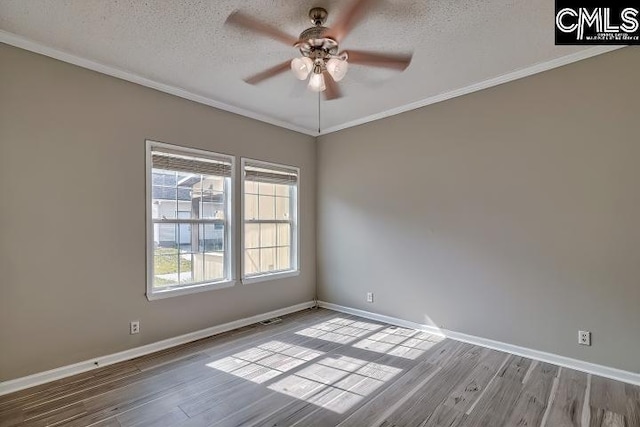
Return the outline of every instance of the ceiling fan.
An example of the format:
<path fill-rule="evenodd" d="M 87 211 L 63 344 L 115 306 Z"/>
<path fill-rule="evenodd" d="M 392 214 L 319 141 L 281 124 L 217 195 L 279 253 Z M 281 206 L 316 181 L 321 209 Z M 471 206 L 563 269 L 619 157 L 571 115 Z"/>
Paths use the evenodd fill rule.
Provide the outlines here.
<path fill-rule="evenodd" d="M 310 10 L 309 17 L 314 25 L 304 31 L 296 38 L 271 25 L 262 22 L 239 11 L 235 11 L 227 19 L 225 23 L 245 28 L 297 48 L 302 56 L 281 63 L 244 79 L 249 84 L 257 84 L 291 69 L 294 75 L 300 80 L 306 80 L 310 75 L 308 88 L 315 92 L 323 92 L 327 100 L 340 98 L 342 93 L 337 83 L 346 75 L 349 63 L 402 70 L 407 68 L 412 58 L 412 54 L 389 54 L 376 52 L 353 50 L 339 51 L 339 44 L 355 26 L 362 16 L 365 9 L 376 0 L 354 0 L 330 28 L 324 26 L 329 13 L 323 8 L 315 7 Z"/>

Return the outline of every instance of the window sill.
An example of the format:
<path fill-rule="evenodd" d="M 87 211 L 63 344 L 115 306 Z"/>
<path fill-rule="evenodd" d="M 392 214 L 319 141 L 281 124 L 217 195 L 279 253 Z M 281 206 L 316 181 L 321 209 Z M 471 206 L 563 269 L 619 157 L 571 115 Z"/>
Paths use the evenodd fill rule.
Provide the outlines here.
<path fill-rule="evenodd" d="M 159 290 L 152 292 L 148 290 L 146 296 L 149 301 L 196 293 L 227 288 L 235 286 L 236 282 L 235 280 L 228 280 L 219 282 L 200 284 L 165 290 Z"/>
<path fill-rule="evenodd" d="M 254 276 L 246 277 L 242 279 L 242 284 L 247 285 L 245 284 L 250 284 L 281 279 L 285 278 L 298 276 L 301 272 L 298 270 L 292 270 L 290 271 L 286 271 L 273 273 Z"/>

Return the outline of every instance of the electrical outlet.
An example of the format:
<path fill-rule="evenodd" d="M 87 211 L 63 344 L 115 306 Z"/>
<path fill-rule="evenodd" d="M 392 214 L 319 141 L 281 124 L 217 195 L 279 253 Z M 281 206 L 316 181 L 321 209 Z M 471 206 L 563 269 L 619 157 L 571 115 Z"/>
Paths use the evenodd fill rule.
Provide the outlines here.
<path fill-rule="evenodd" d="M 579 331 L 578 338 L 578 343 L 581 345 L 590 346 L 591 344 L 591 332 L 587 331 Z"/>
<path fill-rule="evenodd" d="M 367 292 L 366 297 L 366 301 L 369 303 L 373 303 L 374 298 L 374 294 L 371 292 Z"/>
<path fill-rule="evenodd" d="M 140 321 L 131 321 L 130 324 L 130 335 L 137 334 L 140 332 Z"/>

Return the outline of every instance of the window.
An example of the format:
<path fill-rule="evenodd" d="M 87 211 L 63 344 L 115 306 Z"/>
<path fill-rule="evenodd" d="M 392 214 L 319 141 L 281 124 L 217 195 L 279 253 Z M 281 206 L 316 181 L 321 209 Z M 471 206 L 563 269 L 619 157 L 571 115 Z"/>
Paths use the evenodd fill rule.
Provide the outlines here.
<path fill-rule="evenodd" d="M 231 234 L 233 157 L 155 142 L 147 141 L 147 231 L 148 235 L 147 296 L 152 299 L 216 288 L 231 286 L 233 275 L 232 238 Z"/>
<path fill-rule="evenodd" d="M 243 284 L 298 274 L 298 192 L 299 168 L 279 165 L 247 159 L 242 159 L 243 177 L 243 223 L 244 228 L 243 249 Z"/>

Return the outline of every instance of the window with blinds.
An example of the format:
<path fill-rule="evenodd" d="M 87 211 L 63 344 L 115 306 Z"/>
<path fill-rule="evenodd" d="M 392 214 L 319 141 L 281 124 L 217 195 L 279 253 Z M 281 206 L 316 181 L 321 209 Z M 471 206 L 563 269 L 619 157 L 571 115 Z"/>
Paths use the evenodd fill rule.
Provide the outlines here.
<path fill-rule="evenodd" d="M 232 280 L 232 270 L 230 229 L 233 157 L 149 141 L 147 145 L 148 166 L 148 230 L 149 238 L 147 295 L 152 296 L 168 295 L 222 284 Z"/>
<path fill-rule="evenodd" d="M 258 278 L 270 278 L 274 275 L 298 272 L 298 191 L 299 169 L 294 167 L 279 165 L 247 159 L 242 160 L 243 213 L 243 225 L 244 229 L 243 248 L 243 278 L 245 282 Z"/>

